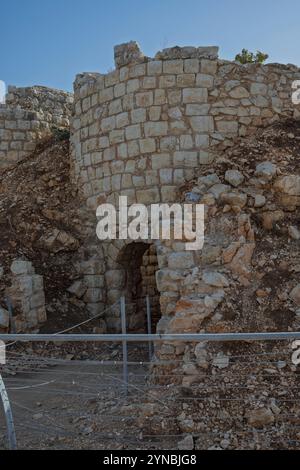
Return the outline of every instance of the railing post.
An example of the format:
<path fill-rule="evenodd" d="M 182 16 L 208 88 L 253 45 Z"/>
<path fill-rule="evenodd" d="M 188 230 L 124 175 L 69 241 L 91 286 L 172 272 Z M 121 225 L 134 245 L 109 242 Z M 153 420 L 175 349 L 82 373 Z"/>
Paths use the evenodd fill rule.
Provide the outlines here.
<path fill-rule="evenodd" d="M 151 308 L 150 299 L 148 295 L 146 297 L 146 302 L 147 320 L 147 331 L 148 335 L 151 335 L 152 333 L 152 323 Z M 151 363 L 152 359 L 153 351 L 153 346 L 151 342 L 149 342 L 149 360 Z"/>
<path fill-rule="evenodd" d="M 15 333 L 15 327 L 13 315 L 13 308 L 12 303 L 9 297 L 8 296 L 5 300 L 6 305 L 9 313 L 9 332 L 11 333 Z"/>
<path fill-rule="evenodd" d="M 127 340 L 124 339 L 122 343 L 123 345 L 123 378 L 125 393 L 126 397 L 128 394 L 128 355 Z M 126 306 L 125 297 L 121 297 L 120 301 L 121 321 L 122 330 L 122 334 L 125 335 L 127 334 L 126 315 Z"/>
<path fill-rule="evenodd" d="M 15 431 L 12 411 L 8 396 L 6 390 L 1 374 L 0 375 L 0 394 L 3 406 L 6 422 L 7 429 L 7 433 L 9 448 L 11 450 L 16 450 L 17 448 L 16 436 Z"/>

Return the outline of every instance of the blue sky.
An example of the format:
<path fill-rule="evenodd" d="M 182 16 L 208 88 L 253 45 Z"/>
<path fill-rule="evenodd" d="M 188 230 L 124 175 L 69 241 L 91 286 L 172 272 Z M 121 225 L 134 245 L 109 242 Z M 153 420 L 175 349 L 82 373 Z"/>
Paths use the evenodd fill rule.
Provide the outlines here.
<path fill-rule="evenodd" d="M 220 45 L 220 58 L 232 59 L 243 47 L 253 50 L 259 49 L 268 53 L 272 62 L 294 63 L 300 65 L 300 0 L 108 0 L 0 0 L 0 48 L 1 52 L 0 67 L 0 80 L 19 86 L 42 85 L 70 90 L 76 73 L 87 71 L 105 73 L 113 67 L 113 45 L 131 40 L 137 40 L 145 54 L 152 56 L 160 49 L 177 45 L 191 45 L 195 46 Z"/>

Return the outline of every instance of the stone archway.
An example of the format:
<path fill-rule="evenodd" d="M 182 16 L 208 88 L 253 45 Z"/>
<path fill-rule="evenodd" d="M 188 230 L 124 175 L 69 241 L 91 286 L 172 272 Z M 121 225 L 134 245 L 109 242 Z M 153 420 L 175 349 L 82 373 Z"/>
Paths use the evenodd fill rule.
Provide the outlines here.
<path fill-rule="evenodd" d="M 154 244 L 142 242 L 132 242 L 124 247 L 120 252 L 117 260 L 122 273 L 120 276 L 124 282 L 120 293 L 125 296 L 126 302 L 126 308 L 128 323 L 128 332 L 145 332 L 147 328 L 146 297 L 149 296 L 152 316 L 152 330 L 155 331 L 157 323 L 160 319 L 160 305 L 159 294 L 156 283 L 156 273 L 158 269 L 158 264 L 156 248 Z"/>

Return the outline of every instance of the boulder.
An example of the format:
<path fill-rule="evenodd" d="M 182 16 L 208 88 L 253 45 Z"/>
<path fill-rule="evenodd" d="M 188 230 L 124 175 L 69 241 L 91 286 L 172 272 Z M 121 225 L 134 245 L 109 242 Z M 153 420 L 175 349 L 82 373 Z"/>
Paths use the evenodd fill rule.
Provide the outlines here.
<path fill-rule="evenodd" d="M 183 440 L 178 443 L 178 449 L 181 450 L 193 450 L 194 448 L 194 440 L 192 435 L 187 435 Z"/>
<path fill-rule="evenodd" d="M 291 196 L 300 196 L 300 176 L 296 175 L 290 175 L 288 176 L 284 176 L 277 179 L 274 185 L 274 188 L 278 190 L 278 191 Z"/>
<path fill-rule="evenodd" d="M 253 254 L 256 246 L 255 243 L 248 243 L 241 246 L 238 250 L 231 262 L 230 267 L 233 273 L 238 276 L 238 279 L 241 284 L 245 286 L 249 284 L 249 278 L 251 274 L 251 263 Z"/>
<path fill-rule="evenodd" d="M 213 362 L 213 366 L 218 368 L 219 369 L 224 369 L 228 367 L 229 365 L 230 360 L 228 356 L 224 355 L 223 353 L 219 353 L 214 359 Z"/>
<path fill-rule="evenodd" d="M 248 413 L 248 421 L 250 425 L 256 428 L 263 428 L 263 427 L 274 423 L 275 419 L 271 409 L 267 408 L 263 408 L 255 410 L 254 410 Z"/>
<path fill-rule="evenodd" d="M 64 251 L 75 251 L 79 246 L 79 241 L 69 233 L 62 231 L 57 230 L 59 229 L 54 229 L 53 231 L 48 233 L 41 237 L 39 241 L 42 246 L 52 252 L 56 253 Z"/>
<path fill-rule="evenodd" d="M 283 220 L 285 216 L 284 217 L 284 212 L 281 210 L 275 210 L 277 211 L 272 211 L 264 212 L 261 217 L 262 219 L 262 224 L 264 229 L 267 230 L 272 230 L 277 222 L 279 222 Z"/>
<path fill-rule="evenodd" d="M 265 196 L 258 194 L 256 195 L 255 196 L 254 207 L 256 208 L 260 208 L 264 206 L 266 204 L 266 200 Z"/>
<path fill-rule="evenodd" d="M 276 165 L 271 162 L 267 161 L 257 165 L 255 175 L 264 179 L 268 181 L 270 181 L 275 177 L 277 173 L 277 169 Z"/>
<path fill-rule="evenodd" d="M 82 282 L 84 281 L 77 280 L 79 281 L 75 281 L 67 290 L 69 293 L 75 296 L 80 299 L 81 298 L 83 297 L 87 289 L 87 286 Z"/>
<path fill-rule="evenodd" d="M 14 260 L 11 266 L 11 272 L 15 275 L 33 274 L 34 273 L 34 269 L 31 262 L 24 260 Z"/>
<path fill-rule="evenodd" d="M 217 272 L 204 272 L 203 277 L 203 281 L 207 284 L 214 287 L 229 287 L 229 282 L 227 278 L 223 275 Z"/>
<path fill-rule="evenodd" d="M 207 370 L 209 366 L 208 359 L 208 354 L 206 348 L 206 344 L 204 343 L 198 343 L 196 347 L 195 348 L 194 354 L 195 354 L 197 365 L 201 368 Z"/>
<path fill-rule="evenodd" d="M 237 187 L 244 182 L 244 178 L 245 179 L 243 175 L 240 171 L 236 170 L 228 170 L 225 175 L 225 180 L 230 184 L 235 187 Z"/>
<path fill-rule="evenodd" d="M 300 233 L 299 229 L 295 226 L 289 226 L 288 232 L 290 237 L 295 240 L 299 240 L 300 238 Z"/>
<path fill-rule="evenodd" d="M 228 205 L 232 207 L 235 206 L 242 208 L 246 207 L 247 201 L 247 195 L 243 193 L 237 192 L 231 191 L 233 192 L 223 193 L 221 196 L 221 202 Z"/>
<path fill-rule="evenodd" d="M 211 192 L 215 198 L 215 199 L 219 199 L 219 198 L 222 194 L 227 192 L 231 190 L 231 187 L 220 183 L 221 184 L 216 184 L 212 186 L 209 190 L 210 194 Z"/>

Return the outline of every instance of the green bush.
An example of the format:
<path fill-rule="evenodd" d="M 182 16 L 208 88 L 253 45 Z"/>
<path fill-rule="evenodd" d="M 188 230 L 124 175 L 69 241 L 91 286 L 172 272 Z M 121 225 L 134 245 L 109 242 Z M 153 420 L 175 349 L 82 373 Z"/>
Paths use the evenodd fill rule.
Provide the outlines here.
<path fill-rule="evenodd" d="M 52 127 L 52 133 L 56 141 L 60 141 L 69 140 L 70 138 L 70 130 L 68 129 L 59 128 L 55 127 Z"/>
<path fill-rule="evenodd" d="M 241 64 L 256 63 L 261 64 L 265 62 L 268 58 L 268 54 L 266 54 L 260 51 L 257 51 L 256 54 L 247 50 L 248 49 L 242 49 L 241 53 L 236 55 L 235 60 L 241 63 Z"/>

